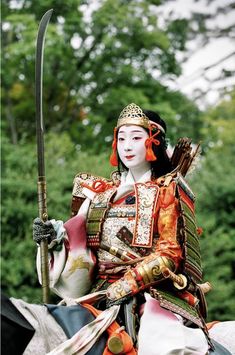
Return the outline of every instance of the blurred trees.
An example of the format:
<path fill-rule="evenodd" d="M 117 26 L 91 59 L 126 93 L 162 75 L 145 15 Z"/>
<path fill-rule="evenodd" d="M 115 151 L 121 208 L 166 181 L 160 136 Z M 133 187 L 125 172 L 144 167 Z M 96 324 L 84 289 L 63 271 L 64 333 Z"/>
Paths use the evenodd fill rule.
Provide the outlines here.
<path fill-rule="evenodd" d="M 204 113 L 204 120 L 205 124 L 203 130 L 204 140 L 207 145 L 207 153 L 201 160 L 200 167 L 192 178 L 192 185 L 197 194 L 197 210 L 198 222 L 203 228 L 204 232 L 201 238 L 201 243 L 202 257 L 204 268 L 204 279 L 212 283 L 213 289 L 207 296 L 209 307 L 209 315 L 210 319 L 226 320 L 235 318 L 234 304 L 235 288 L 235 262 L 234 258 L 235 248 L 235 187 L 234 183 L 235 169 L 234 159 L 235 151 L 234 141 L 235 137 L 235 90 L 229 96 L 216 107 Z"/>
<path fill-rule="evenodd" d="M 24 298 L 26 300 L 36 302 L 41 302 L 41 290 L 37 278 L 35 262 L 36 254 L 36 246 L 32 239 L 32 227 L 33 219 L 38 215 L 37 204 L 37 160 L 35 143 L 27 143 L 15 145 L 11 144 L 8 139 L 4 138 L 2 144 L 2 218 L 1 239 L 2 243 L 1 252 L 2 290 L 12 296 Z M 111 171 L 108 161 L 108 155 L 103 153 L 98 155 L 91 156 L 86 152 L 78 152 L 74 149 L 74 145 L 67 133 L 59 134 L 50 133 L 46 137 L 46 171 L 48 190 L 47 199 L 49 218 L 61 219 L 65 221 L 69 218 L 71 213 L 70 208 L 73 177 L 80 171 L 89 172 L 102 176 L 104 175 L 108 177 Z"/>
<path fill-rule="evenodd" d="M 176 0 L 174 1 L 165 1 L 159 8 L 159 17 L 164 24 L 169 25 L 174 29 L 184 26 L 187 39 L 187 51 L 182 53 L 180 56 L 181 63 L 185 63 L 185 68 L 188 74 L 183 77 L 177 82 L 176 87 L 179 87 L 182 92 L 189 94 L 191 98 L 201 106 L 206 107 L 213 97 L 219 99 L 224 94 L 224 90 L 232 90 L 234 83 L 234 75 L 235 71 L 234 58 L 235 53 L 233 44 L 234 36 L 234 23 L 235 9 L 233 0 L 224 0 L 220 1 L 212 0 L 192 0 L 186 1 Z M 190 27 L 187 21 L 185 26 L 180 20 L 185 16 L 190 19 Z M 187 70 L 191 62 L 191 70 Z M 203 60 L 200 59 L 203 52 Z"/>
<path fill-rule="evenodd" d="M 12 296 L 23 297 L 29 301 L 40 302 L 41 291 L 37 281 L 34 256 L 36 252 L 32 237 L 31 224 L 37 213 L 35 123 L 34 79 L 35 41 L 40 18 L 50 8 L 55 8 L 47 32 L 45 47 L 44 78 L 44 111 L 46 131 L 46 167 L 48 187 L 48 208 L 50 218 L 67 219 L 70 213 L 70 203 L 73 177 L 79 171 L 91 172 L 108 177 L 110 170 L 108 162 L 113 128 L 120 110 L 128 103 L 134 102 L 145 108 L 158 111 L 168 124 L 168 134 L 172 146 L 180 136 L 190 136 L 196 142 L 203 140 L 203 157 L 200 168 L 191 179 L 192 186 L 198 196 L 198 219 L 205 231 L 202 238 L 202 249 L 205 268 L 205 278 L 212 281 L 214 290 L 209 297 L 210 318 L 230 319 L 232 314 L 231 302 L 234 285 L 232 281 L 235 268 L 232 258 L 232 251 L 234 247 L 233 228 L 234 185 L 231 178 L 235 168 L 232 160 L 234 149 L 234 93 L 228 94 L 228 98 L 215 108 L 202 113 L 197 106 L 180 92 L 168 90 L 167 82 L 174 80 L 181 70 L 180 63 L 177 59 L 184 53 L 188 39 L 206 32 L 202 17 L 194 15 L 192 19 L 170 19 L 162 30 L 158 25 L 159 20 L 155 11 L 161 1 L 138 1 L 106 0 L 91 2 L 83 0 L 54 1 L 43 0 L 39 2 L 26 0 L 18 3 L 18 8 L 12 8 L 14 2 L 2 1 L 2 236 L 2 288 Z"/>
<path fill-rule="evenodd" d="M 179 92 L 170 92 L 164 82 L 166 80 L 174 80 L 181 70 L 176 57 L 176 50 L 180 52 L 184 51 L 187 38 L 190 32 L 190 22 L 186 20 L 174 20 L 166 26 L 165 30 L 160 29 L 155 11 L 159 1 L 131 1 L 109 0 L 94 2 L 75 0 L 64 2 L 42 0 L 41 2 L 24 1 L 19 9 L 11 9 L 5 1 L 2 26 L 2 65 L 4 69 L 2 76 L 2 86 L 3 118 L 6 122 L 5 130 L 14 144 L 23 137 L 29 140 L 35 134 L 34 121 L 34 56 L 36 35 L 40 18 L 49 7 L 55 9 L 47 32 L 45 50 L 44 77 L 44 108 L 46 128 L 59 132 L 68 130 L 74 142 L 78 142 L 84 149 L 105 150 L 109 144 L 111 134 L 117 115 L 126 104 L 135 101 L 146 108 L 158 110 L 169 121 L 169 134 L 172 139 L 179 133 L 185 135 L 193 131 L 194 139 L 198 138 L 198 128 L 200 124 L 199 109 Z M 89 143 L 94 139 L 94 144 Z"/>

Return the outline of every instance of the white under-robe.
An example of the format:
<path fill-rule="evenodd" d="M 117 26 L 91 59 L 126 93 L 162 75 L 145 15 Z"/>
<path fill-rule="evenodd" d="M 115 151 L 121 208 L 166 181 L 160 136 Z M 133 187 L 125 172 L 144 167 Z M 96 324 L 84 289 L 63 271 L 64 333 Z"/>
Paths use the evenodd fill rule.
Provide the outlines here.
<path fill-rule="evenodd" d="M 182 317 L 161 307 L 158 301 L 153 298 L 147 293 L 145 293 L 146 301 L 140 323 L 140 327 L 138 337 L 138 355 L 182 355 L 205 355 L 208 350 L 208 344 L 205 336 L 202 330 L 198 328 L 198 329 L 186 327 L 183 323 Z"/>

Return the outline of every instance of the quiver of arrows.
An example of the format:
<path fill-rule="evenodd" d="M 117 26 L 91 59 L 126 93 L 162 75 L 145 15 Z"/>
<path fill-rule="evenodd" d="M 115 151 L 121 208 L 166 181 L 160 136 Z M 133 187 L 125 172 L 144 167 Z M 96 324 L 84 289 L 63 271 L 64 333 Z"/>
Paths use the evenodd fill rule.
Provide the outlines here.
<path fill-rule="evenodd" d="M 186 137 L 182 137 L 184 138 L 180 138 L 174 149 L 171 159 L 171 162 L 174 170 L 181 173 L 182 176 L 185 176 L 189 170 L 193 163 L 200 153 L 200 144 L 197 145 L 194 151 L 193 151 L 191 138 L 190 139 Z"/>

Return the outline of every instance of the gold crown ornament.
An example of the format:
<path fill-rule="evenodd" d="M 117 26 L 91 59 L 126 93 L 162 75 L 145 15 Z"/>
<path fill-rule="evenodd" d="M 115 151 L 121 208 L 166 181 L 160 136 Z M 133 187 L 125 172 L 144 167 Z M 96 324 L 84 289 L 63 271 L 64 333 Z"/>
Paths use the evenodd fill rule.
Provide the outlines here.
<path fill-rule="evenodd" d="M 122 110 L 120 114 L 118 119 L 116 128 L 118 129 L 120 127 L 124 125 L 137 125 L 151 130 L 154 127 L 165 133 L 165 131 L 162 126 L 155 122 L 150 120 L 144 113 L 140 107 L 134 103 L 131 103 Z"/>
<path fill-rule="evenodd" d="M 117 123 L 117 128 L 118 128 L 124 125 L 136 125 L 141 126 L 145 128 L 149 128 L 150 126 L 150 121 L 146 115 L 144 113 L 141 108 L 134 103 L 131 103 L 122 110 L 119 116 Z"/>

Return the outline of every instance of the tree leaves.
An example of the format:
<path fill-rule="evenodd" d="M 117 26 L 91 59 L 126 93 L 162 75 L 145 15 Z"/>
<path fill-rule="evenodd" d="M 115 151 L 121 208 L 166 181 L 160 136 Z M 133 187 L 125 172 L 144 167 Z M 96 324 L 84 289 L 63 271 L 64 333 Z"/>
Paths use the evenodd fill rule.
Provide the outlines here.
<path fill-rule="evenodd" d="M 75 142 L 79 140 L 79 144 L 85 149 L 103 149 L 106 145 L 101 135 L 97 137 L 95 146 L 89 144 L 90 134 L 80 136 L 79 132 L 84 130 L 83 124 L 78 113 L 82 111 L 88 116 L 90 127 L 95 130 L 97 117 L 103 117 L 101 124 L 105 132 L 110 130 L 110 119 L 104 112 L 111 111 L 112 117 L 116 119 L 124 103 L 131 103 L 126 100 L 121 99 L 124 91 L 129 92 L 132 88 L 134 94 L 126 96 L 134 97 L 138 104 L 161 106 L 161 97 L 165 95 L 165 101 L 175 117 L 178 111 L 172 107 L 175 94 L 178 100 L 177 107 L 184 105 L 185 101 L 182 95 L 172 92 L 169 96 L 164 94 L 169 91 L 163 83 L 164 78 L 172 78 L 180 73 L 180 67 L 176 59 L 174 50 L 177 46 L 184 51 L 186 38 L 184 32 L 187 26 L 187 20 L 173 21 L 166 30 L 159 29 L 157 16 L 153 10 L 153 2 L 145 1 L 136 2 L 130 1 L 106 0 L 93 7 L 87 2 L 72 0 L 65 2 L 44 1 L 37 3 L 29 1 L 25 2 L 23 7 L 13 11 L 9 8 L 3 20 L 3 62 L 5 69 L 3 73 L 3 117 L 6 121 L 7 132 L 14 142 L 24 137 L 30 140 L 35 131 L 34 122 L 34 70 L 35 44 L 38 22 L 44 12 L 50 8 L 54 8 L 54 12 L 48 28 L 45 44 L 44 77 L 44 94 L 43 98 L 45 122 L 46 129 L 58 131 L 69 130 Z M 177 131 L 177 119 L 175 127 Z"/>

